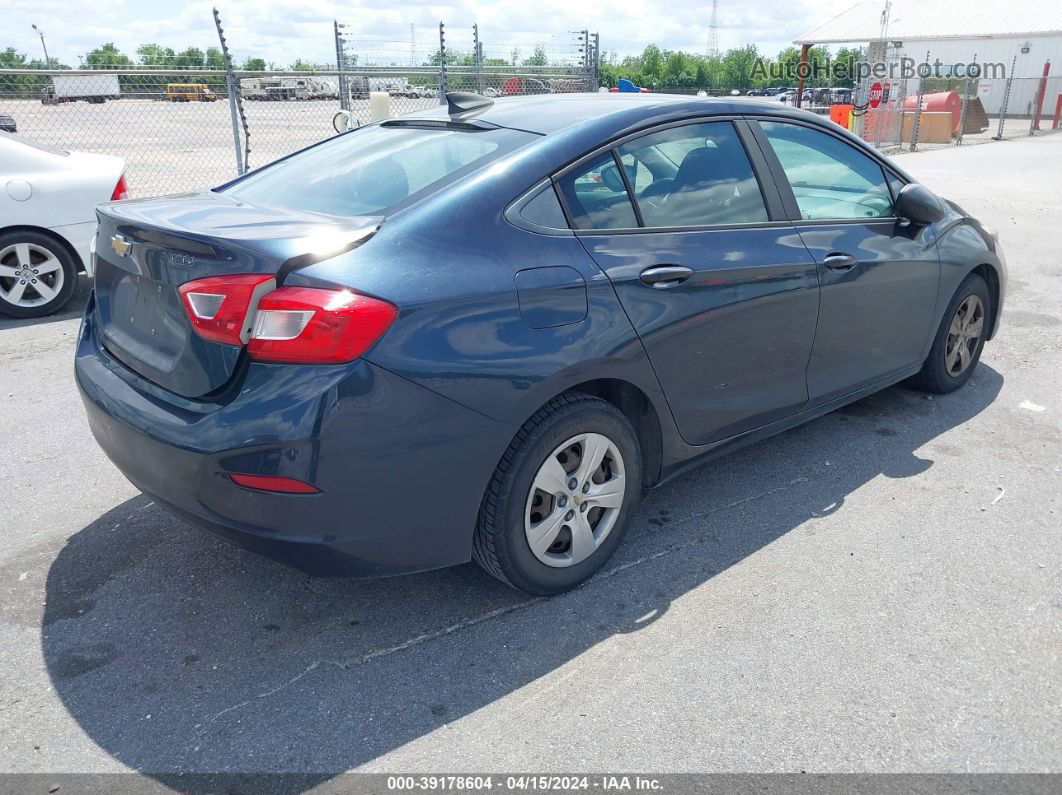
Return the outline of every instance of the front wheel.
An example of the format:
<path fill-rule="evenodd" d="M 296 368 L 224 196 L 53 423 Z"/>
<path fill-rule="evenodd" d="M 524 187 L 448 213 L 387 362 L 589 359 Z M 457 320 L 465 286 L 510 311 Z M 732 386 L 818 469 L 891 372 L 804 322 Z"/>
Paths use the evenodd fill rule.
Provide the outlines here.
<path fill-rule="evenodd" d="M 483 500 L 474 538 L 473 558 L 489 573 L 514 588 L 535 595 L 553 595 L 570 589 L 590 578 L 608 559 L 618 546 L 641 496 L 641 457 L 637 436 L 625 416 L 613 404 L 583 393 L 565 393 L 546 404 L 522 426 L 497 467 Z"/>
<path fill-rule="evenodd" d="M 932 347 L 921 371 L 909 380 L 911 385 L 929 392 L 944 394 L 960 388 L 970 378 L 983 350 L 990 316 L 991 296 L 984 279 L 979 274 L 970 274 L 961 284 L 952 299 L 944 315 Z"/>

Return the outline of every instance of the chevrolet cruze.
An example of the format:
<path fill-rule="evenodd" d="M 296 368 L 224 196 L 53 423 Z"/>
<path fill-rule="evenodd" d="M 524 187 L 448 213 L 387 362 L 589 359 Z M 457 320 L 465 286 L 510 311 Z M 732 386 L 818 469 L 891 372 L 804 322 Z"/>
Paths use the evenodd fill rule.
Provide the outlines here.
<path fill-rule="evenodd" d="M 508 585 L 536 595 L 562 592 L 589 578 L 618 547 L 642 493 L 689 467 L 826 413 L 899 381 L 942 394 L 965 384 L 998 324 L 1007 279 L 1003 255 L 993 235 L 853 135 L 818 116 L 774 103 L 636 95 L 555 95 L 497 100 L 451 93 L 446 106 L 357 129 L 310 147 L 211 191 L 101 205 L 93 290 L 76 347 L 76 375 L 94 436 L 118 468 L 155 502 L 195 525 L 311 572 L 372 577 L 476 561 Z"/>

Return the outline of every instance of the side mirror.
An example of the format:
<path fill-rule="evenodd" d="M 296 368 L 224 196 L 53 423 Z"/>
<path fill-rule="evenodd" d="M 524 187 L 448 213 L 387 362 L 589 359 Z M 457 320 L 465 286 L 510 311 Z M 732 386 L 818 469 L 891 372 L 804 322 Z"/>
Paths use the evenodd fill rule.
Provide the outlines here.
<path fill-rule="evenodd" d="M 349 111 L 341 110 L 334 115 L 333 122 L 333 126 L 337 133 L 344 133 L 351 129 L 357 125 Z"/>
<path fill-rule="evenodd" d="M 934 193 L 924 186 L 916 183 L 912 183 L 903 187 L 896 202 L 896 212 L 899 217 L 919 225 L 931 225 L 943 219 L 946 214 L 946 209 L 944 204 Z"/>

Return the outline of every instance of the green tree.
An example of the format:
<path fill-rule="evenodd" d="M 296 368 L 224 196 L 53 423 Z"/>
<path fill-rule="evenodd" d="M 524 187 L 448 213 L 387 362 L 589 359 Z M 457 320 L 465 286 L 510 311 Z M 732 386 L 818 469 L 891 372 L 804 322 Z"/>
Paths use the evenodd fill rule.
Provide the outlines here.
<path fill-rule="evenodd" d="M 222 51 L 216 47 L 210 47 L 206 50 L 205 57 L 205 64 L 207 68 L 222 70 L 226 68 L 226 60 Z"/>
<path fill-rule="evenodd" d="M 753 84 L 752 71 L 759 56 L 756 46 L 751 44 L 743 47 L 731 49 L 724 56 L 721 63 L 721 81 L 724 88 L 743 90 L 750 88 Z"/>
<path fill-rule="evenodd" d="M 644 50 L 640 59 L 640 64 L 641 68 L 640 73 L 643 80 L 651 87 L 655 85 L 659 80 L 663 73 L 664 60 L 660 49 L 654 44 L 648 44 Z"/>
<path fill-rule="evenodd" d="M 153 68 L 173 65 L 174 53 L 173 49 L 153 43 L 147 43 L 139 46 L 136 51 L 139 63 L 141 66 Z"/>
<path fill-rule="evenodd" d="M 175 66 L 183 68 L 202 68 L 205 64 L 205 55 L 202 50 L 195 47 L 189 47 L 175 56 L 174 61 Z"/>
<path fill-rule="evenodd" d="M 265 59 L 253 57 L 247 57 L 240 68 L 245 71 L 266 71 L 266 64 Z"/>
<path fill-rule="evenodd" d="M 127 67 L 133 65 L 132 59 L 119 51 L 113 42 L 109 42 L 89 52 L 84 59 L 85 65 L 91 68 L 104 68 Z"/>
<path fill-rule="evenodd" d="M 859 59 L 859 49 L 840 47 L 834 59 L 834 73 L 838 77 L 833 81 L 833 85 L 841 87 L 854 87 L 857 66 Z"/>
<path fill-rule="evenodd" d="M 522 61 L 522 65 L 527 66 L 539 67 L 548 65 L 548 60 L 545 49 L 542 45 L 536 45 L 532 55 Z"/>
<path fill-rule="evenodd" d="M 700 88 L 708 88 L 711 84 L 711 79 L 708 64 L 703 60 L 699 60 L 695 72 L 694 79 L 695 87 Z"/>
<path fill-rule="evenodd" d="M 27 63 L 27 58 L 25 54 L 17 52 L 14 47 L 8 47 L 2 52 L 0 52 L 0 68 L 9 69 L 15 69 L 28 68 Z"/>

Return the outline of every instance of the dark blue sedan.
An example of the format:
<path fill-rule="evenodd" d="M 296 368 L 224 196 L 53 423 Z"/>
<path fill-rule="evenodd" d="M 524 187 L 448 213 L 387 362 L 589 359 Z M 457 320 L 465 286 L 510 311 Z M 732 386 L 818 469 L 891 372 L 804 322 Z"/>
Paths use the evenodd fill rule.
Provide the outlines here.
<path fill-rule="evenodd" d="M 95 282 L 76 349 L 76 376 L 95 438 L 122 472 L 153 500 L 197 526 L 311 572 L 376 577 L 476 561 L 501 580 L 530 594 L 555 594 L 588 579 L 616 550 L 643 491 L 697 464 L 838 408 L 902 380 L 939 394 L 963 386 L 997 327 L 1006 284 L 1004 257 L 994 237 L 956 205 L 945 202 L 850 133 L 814 115 L 779 105 L 647 95 L 556 95 L 500 100 L 451 93 L 447 106 L 346 132 L 211 191 L 101 206 Z"/>

